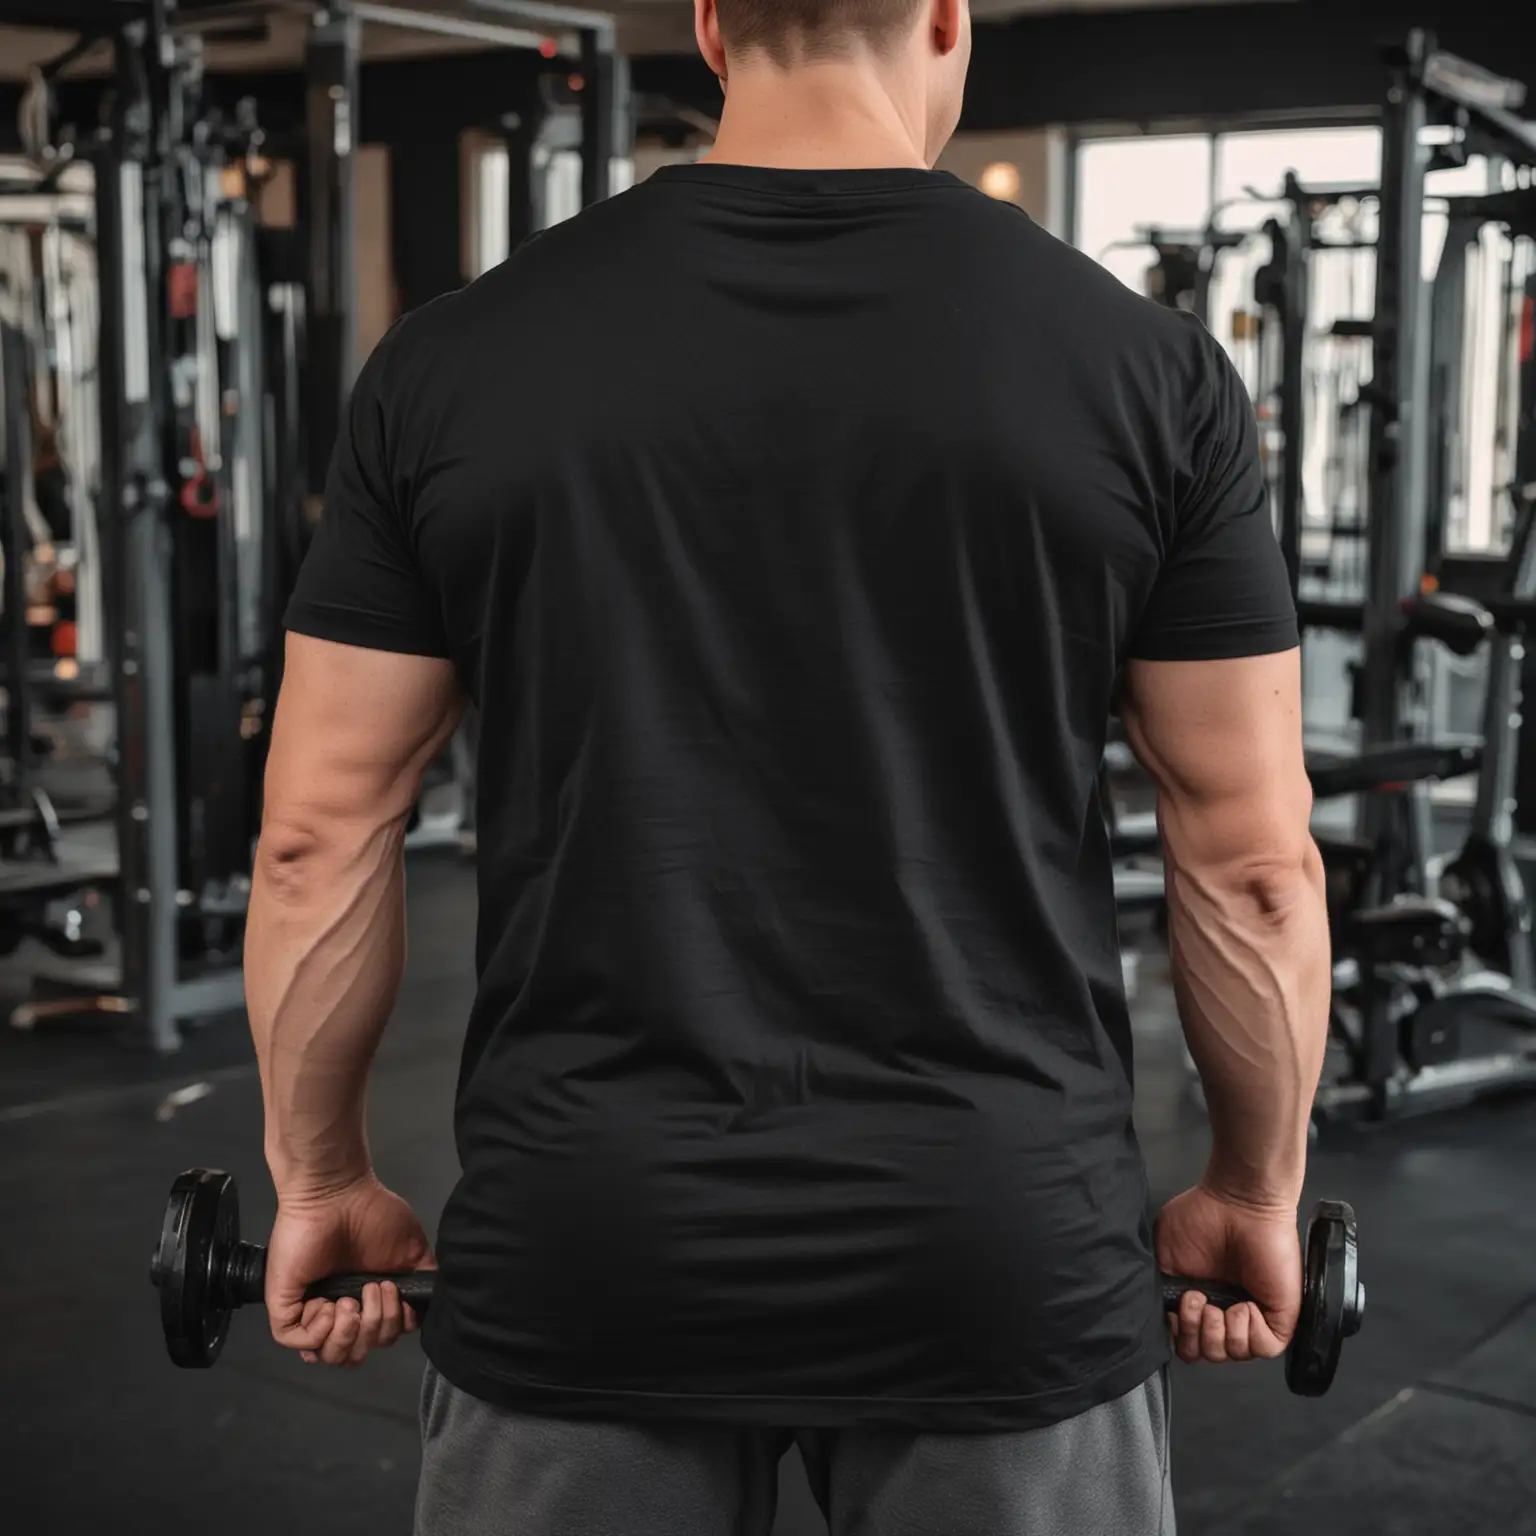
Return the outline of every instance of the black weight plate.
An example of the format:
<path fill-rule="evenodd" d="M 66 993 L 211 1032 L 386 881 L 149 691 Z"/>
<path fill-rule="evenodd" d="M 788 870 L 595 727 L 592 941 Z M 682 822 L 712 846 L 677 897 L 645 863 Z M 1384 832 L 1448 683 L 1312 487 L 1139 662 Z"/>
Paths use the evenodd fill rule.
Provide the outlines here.
<path fill-rule="evenodd" d="M 1286 1358 L 1286 1379 L 1291 1392 L 1313 1398 L 1325 1394 L 1334 1380 L 1344 1339 L 1358 1330 L 1363 1312 L 1363 1291 L 1358 1281 L 1357 1230 L 1353 1209 L 1345 1202 L 1320 1202 L 1309 1221 L 1304 1262 L 1303 1301 L 1296 1335 Z"/>
<path fill-rule="evenodd" d="M 215 1170 L 192 1170 L 179 1176 L 173 1186 L 150 1274 L 160 1293 L 162 1325 L 170 1357 L 182 1368 L 209 1368 L 216 1362 L 227 1336 L 230 1314 L 225 1285 L 226 1269 L 238 1240 L 239 1223 L 238 1200 L 233 1176 Z"/>
<path fill-rule="evenodd" d="M 1400 1024 L 1401 1052 L 1407 1064 L 1416 1071 L 1457 1060 L 1461 1053 L 1462 1033 L 1459 1019 L 1442 1009 L 1427 1013 L 1413 1013 L 1406 1016 Z"/>

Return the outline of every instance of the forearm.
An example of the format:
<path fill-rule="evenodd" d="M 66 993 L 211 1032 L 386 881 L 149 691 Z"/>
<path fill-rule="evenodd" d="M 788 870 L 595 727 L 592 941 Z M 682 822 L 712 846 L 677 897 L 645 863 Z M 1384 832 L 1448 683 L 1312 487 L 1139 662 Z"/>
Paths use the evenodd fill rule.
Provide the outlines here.
<path fill-rule="evenodd" d="M 247 1003 L 260 1068 L 266 1115 L 266 1153 L 278 1194 L 288 1200 L 326 1194 L 366 1176 L 371 1167 L 364 1123 L 367 1073 L 397 993 L 405 954 L 403 819 L 353 832 L 331 829 L 319 837 L 278 827 L 264 833 L 257 857 L 245 953 Z"/>
<path fill-rule="evenodd" d="M 1298 865 L 1256 875 L 1202 871 L 1172 863 L 1169 869 L 1170 942 L 1174 983 L 1186 1037 L 1204 1086 L 1214 1134 L 1208 1181 L 1225 1195 L 1259 1207 L 1286 1207 L 1298 1201 L 1305 1170 L 1309 1120 L 1326 1047 L 1331 987 L 1331 963 L 1322 864 L 1310 839 Z"/>

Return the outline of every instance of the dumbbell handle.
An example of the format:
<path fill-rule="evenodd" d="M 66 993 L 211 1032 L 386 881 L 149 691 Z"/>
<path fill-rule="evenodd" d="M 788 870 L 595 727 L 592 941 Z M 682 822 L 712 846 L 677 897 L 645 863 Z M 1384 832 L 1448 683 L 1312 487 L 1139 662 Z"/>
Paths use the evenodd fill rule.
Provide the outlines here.
<path fill-rule="evenodd" d="M 361 1274 L 333 1276 L 308 1287 L 307 1298 L 337 1301 L 346 1298 L 361 1300 L 366 1285 L 390 1281 L 398 1287 L 402 1300 L 419 1312 L 427 1311 L 435 1293 L 436 1276 L 434 1271 L 416 1271 L 397 1274 Z M 1160 1280 L 1164 1310 L 1171 1312 L 1179 1310 L 1184 1295 L 1198 1290 L 1210 1304 L 1224 1310 L 1255 1299 L 1244 1289 L 1223 1281 L 1190 1279 L 1162 1274 Z M 264 1300 L 266 1249 L 258 1245 L 242 1243 L 231 1267 L 231 1300 L 236 1306 L 259 1304 Z"/>
<path fill-rule="evenodd" d="M 1164 1309 L 1168 1312 L 1179 1311 L 1184 1295 L 1197 1291 L 1205 1296 L 1208 1303 L 1224 1311 L 1243 1303 L 1254 1302 L 1254 1297 L 1244 1289 L 1226 1282 L 1214 1280 L 1198 1280 L 1161 1274 L 1160 1279 Z"/>
<path fill-rule="evenodd" d="M 436 1276 L 434 1271 L 417 1271 L 398 1274 L 361 1274 L 330 1277 L 309 1287 L 306 1294 L 309 1299 L 339 1300 L 349 1298 L 361 1301 L 363 1288 L 369 1284 L 391 1281 L 399 1288 L 401 1299 L 421 1313 L 429 1308 L 435 1292 Z M 1160 1281 L 1164 1310 L 1178 1312 L 1185 1294 L 1200 1291 L 1210 1304 L 1224 1310 L 1255 1300 L 1251 1294 L 1240 1287 L 1219 1280 L 1198 1280 L 1161 1274 Z M 261 1259 L 259 1274 L 246 1270 L 252 1280 L 241 1299 L 247 1303 L 261 1301 L 264 1291 L 265 1249 L 258 1249 Z M 241 1245 L 252 1249 L 256 1245 Z"/>
<path fill-rule="evenodd" d="M 309 1287 L 306 1293 L 307 1298 L 336 1301 L 347 1298 L 361 1301 L 364 1287 L 370 1284 L 392 1282 L 398 1287 L 402 1301 L 423 1314 L 430 1306 L 435 1290 L 436 1275 L 429 1270 L 395 1274 L 368 1274 L 330 1277 Z"/>
<path fill-rule="evenodd" d="M 436 1273 L 430 1270 L 390 1274 L 361 1274 L 329 1277 L 308 1287 L 306 1299 L 340 1300 L 347 1298 L 361 1301 L 364 1288 L 369 1284 L 391 1282 L 398 1287 L 402 1300 L 420 1314 L 429 1309 L 435 1289 Z M 234 1306 L 258 1305 L 264 1303 L 267 1251 L 264 1246 L 241 1242 L 232 1257 L 228 1279 L 228 1302 Z"/>

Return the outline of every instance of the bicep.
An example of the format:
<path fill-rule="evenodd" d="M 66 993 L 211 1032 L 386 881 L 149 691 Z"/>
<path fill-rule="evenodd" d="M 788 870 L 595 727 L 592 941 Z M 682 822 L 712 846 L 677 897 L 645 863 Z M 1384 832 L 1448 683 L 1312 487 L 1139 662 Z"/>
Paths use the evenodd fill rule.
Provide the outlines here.
<path fill-rule="evenodd" d="M 321 515 L 285 615 L 288 628 L 319 639 L 374 650 L 437 657 L 450 655 L 441 595 L 419 565 L 410 495 L 390 471 L 404 444 L 419 440 L 425 430 L 420 420 L 404 408 L 414 399 L 391 383 L 390 362 L 401 341 L 398 325 L 375 351 L 356 382 L 333 452 Z"/>
<path fill-rule="evenodd" d="M 1130 654 L 1147 661 L 1201 661 L 1287 651 L 1300 644 L 1289 578 L 1274 532 L 1269 491 L 1252 403 L 1240 378 L 1218 346 L 1202 332 L 1202 348 L 1210 355 L 1191 416 L 1169 452 L 1180 465 L 1172 539 L 1130 640 Z"/>
<path fill-rule="evenodd" d="M 408 813 L 418 791 L 422 774 L 455 727 L 464 707 L 453 664 L 440 658 L 369 649 L 293 633 L 288 637 L 284 677 L 276 712 L 267 768 L 264 818 L 267 823 L 310 828 L 319 833 L 355 820 L 376 824 Z"/>
<path fill-rule="evenodd" d="M 1213 868 L 1300 862 L 1310 845 L 1311 788 L 1306 773 L 1302 736 L 1300 650 L 1202 661 L 1132 661 L 1127 670 L 1123 712 L 1134 751 L 1156 781 L 1163 841 L 1175 862 Z"/>

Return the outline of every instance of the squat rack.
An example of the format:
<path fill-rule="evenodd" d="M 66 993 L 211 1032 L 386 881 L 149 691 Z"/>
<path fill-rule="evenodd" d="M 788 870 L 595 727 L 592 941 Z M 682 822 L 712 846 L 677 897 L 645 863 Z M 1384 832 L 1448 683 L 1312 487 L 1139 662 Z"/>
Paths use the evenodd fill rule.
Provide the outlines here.
<path fill-rule="evenodd" d="M 200 58 L 196 32 L 239 11 L 295 7 L 168 0 L 44 0 L 7 10 L 7 20 L 111 38 L 116 80 L 110 121 L 72 146 L 94 169 L 100 309 L 101 497 L 97 512 L 108 579 L 104 602 L 117 715 L 118 924 L 122 951 L 120 984 L 108 995 L 32 1011 L 132 1013 L 145 1042 L 162 1053 L 179 1048 L 181 1022 L 240 1009 L 245 989 L 238 959 L 192 970 L 183 964 L 184 917 L 201 909 L 202 894 L 185 888 L 185 724 L 178 707 L 178 645 L 177 524 L 186 468 L 174 447 L 177 405 L 172 378 L 177 359 L 172 268 L 186 259 L 177 244 L 190 219 L 187 148 L 208 126 L 197 119 Z M 305 61 L 307 136 L 300 186 L 305 232 L 309 384 L 306 412 L 313 490 L 318 490 L 358 363 L 353 265 L 360 34 L 362 22 L 447 31 L 455 19 L 360 0 L 298 6 L 312 16 Z M 475 23 L 474 39 L 516 47 L 543 46 L 546 37 L 511 26 L 513 20 L 560 27 L 574 43 L 584 77 L 581 104 L 584 204 L 606 197 L 626 104 L 612 18 L 603 13 L 521 0 L 463 0 L 505 21 Z"/>
<path fill-rule="evenodd" d="M 1387 55 L 1388 87 L 1384 112 L 1375 309 L 1372 325 L 1373 372 L 1369 395 L 1368 558 L 1364 622 L 1365 656 L 1361 680 L 1361 712 L 1366 750 L 1399 741 L 1407 718 L 1411 665 L 1401 639 L 1403 601 L 1419 594 L 1429 514 L 1427 502 L 1430 441 L 1430 290 L 1422 275 L 1424 209 L 1427 173 L 1473 153 L 1487 153 L 1518 166 L 1536 166 L 1536 127 L 1518 117 L 1526 87 L 1438 49 L 1430 32 L 1417 30 Z M 1394 811 L 1389 795 L 1364 797 L 1360 835 L 1373 847 L 1389 838 Z M 1425 142 L 1425 130 L 1435 123 L 1456 131 L 1450 159 Z M 1397 891 L 1387 888 L 1379 897 L 1388 901 Z"/>
<path fill-rule="evenodd" d="M 430 12 L 366 0 L 286 0 L 290 7 L 313 12 L 305 60 L 307 153 L 303 168 L 301 202 L 306 211 L 309 312 L 307 318 L 311 384 L 309 475 L 311 497 L 320 496 L 344 406 L 359 365 L 353 271 L 356 193 L 355 188 L 361 26 L 365 23 L 547 53 L 575 54 L 581 79 L 579 140 L 582 206 L 589 206 L 611 195 L 614 155 L 633 132 L 627 67 L 616 51 L 616 22 L 609 13 L 537 0 L 457 0 L 461 9 L 482 15 Z M 542 226 L 542 206 L 534 172 L 549 109 L 537 99 L 503 116 L 502 125 L 509 156 L 509 251 Z M 516 23 L 555 30 L 556 37 Z"/>

